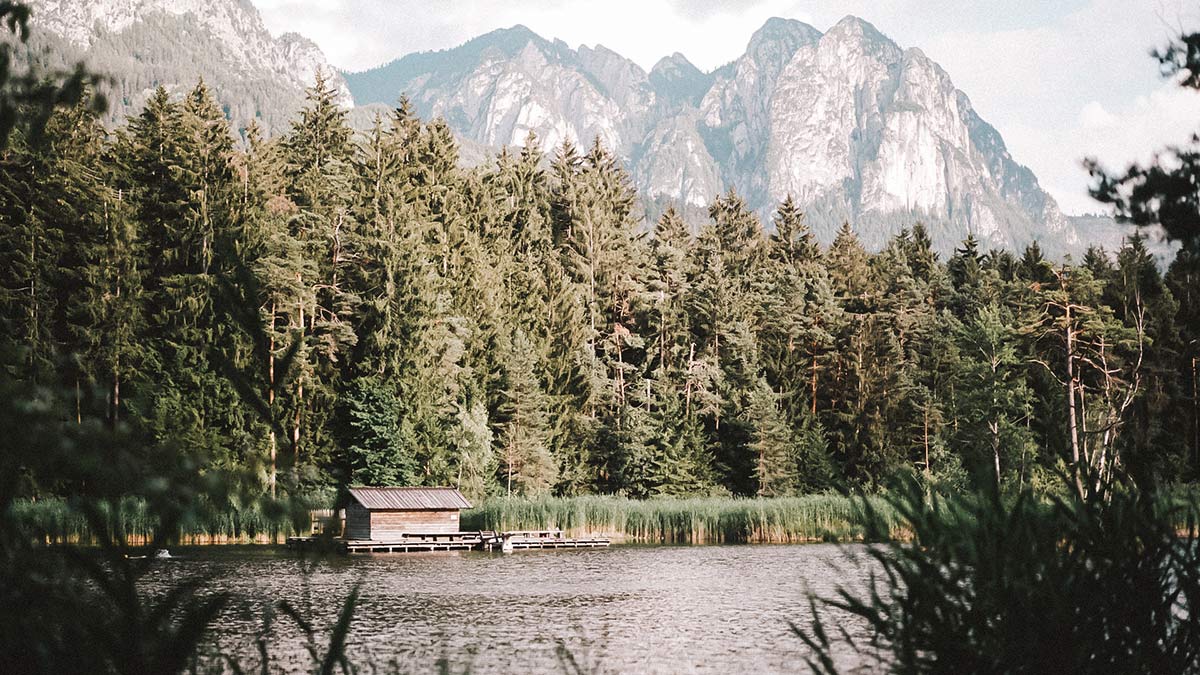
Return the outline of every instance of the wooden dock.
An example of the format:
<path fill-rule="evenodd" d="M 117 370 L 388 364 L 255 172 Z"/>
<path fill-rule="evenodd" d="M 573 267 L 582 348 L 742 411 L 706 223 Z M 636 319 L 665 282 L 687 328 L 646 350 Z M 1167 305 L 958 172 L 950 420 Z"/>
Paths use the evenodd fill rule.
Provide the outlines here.
<path fill-rule="evenodd" d="M 404 533 L 398 537 L 386 540 L 361 540 L 338 538 L 322 540 L 339 552 L 348 554 L 359 553 L 401 553 L 480 550 L 487 551 L 506 551 L 540 549 L 585 548 L 601 548 L 610 546 L 610 539 L 600 537 L 582 538 L 565 538 L 560 530 L 531 531 L 494 532 L 490 531 L 438 533 Z M 320 546 L 322 541 L 317 537 L 290 537 L 287 541 L 288 548 L 295 550 L 306 550 Z"/>
<path fill-rule="evenodd" d="M 512 550 L 609 547 L 611 541 L 606 538 L 566 538 L 560 530 L 545 530 L 541 531 L 516 531 L 499 533 L 489 532 L 484 532 L 484 550 Z"/>

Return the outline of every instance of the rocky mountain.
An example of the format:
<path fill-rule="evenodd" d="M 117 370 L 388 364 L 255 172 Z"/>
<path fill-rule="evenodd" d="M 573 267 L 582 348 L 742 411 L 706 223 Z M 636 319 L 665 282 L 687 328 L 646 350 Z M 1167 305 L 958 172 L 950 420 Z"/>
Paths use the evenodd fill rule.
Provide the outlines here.
<path fill-rule="evenodd" d="M 707 74 L 677 53 L 662 59 L 649 72 L 604 46 L 572 48 L 561 41 L 544 39 L 523 26 L 491 32 L 450 50 L 413 54 L 367 72 L 342 74 L 329 70 L 345 104 L 360 106 L 351 119 L 362 122 L 405 92 L 423 117 L 443 116 L 464 143 L 463 156 L 481 161 L 501 146 L 523 145 L 531 132 L 549 153 L 566 139 L 583 146 L 596 137 L 626 160 L 651 216 L 666 203 L 677 203 L 698 220 L 714 196 L 733 187 L 767 220 L 777 203 L 790 194 L 804 204 L 815 232 L 827 242 L 844 219 L 852 220 L 866 244 L 878 247 L 895 231 L 919 218 L 928 225 L 940 250 L 950 250 L 970 232 L 992 246 L 1018 247 L 1036 238 L 1051 252 L 1077 251 L 1083 244 L 1076 223 L 1065 219 L 1031 172 L 1012 158 L 997 131 L 981 119 L 944 71 L 917 49 L 903 49 L 862 19 L 847 17 L 824 33 L 799 21 L 771 19 L 752 35 L 742 56 Z M 237 128 L 256 120 L 268 134 L 286 129 L 317 69 L 329 67 L 317 45 L 296 34 L 271 36 L 250 0 L 32 0 L 34 37 L 24 55 L 45 68 L 66 68 L 79 61 L 113 78 L 106 88 L 113 120 L 136 113 L 157 85 L 181 92 L 202 78 L 213 88 Z"/>
<path fill-rule="evenodd" d="M 190 89 L 202 77 L 214 90 L 236 126 L 243 127 L 256 119 L 268 132 L 282 129 L 301 103 L 304 88 L 312 84 L 317 68 L 324 69 L 342 91 L 342 102 L 349 107 L 353 102 L 342 76 L 329 66 L 320 49 L 311 41 L 292 32 L 275 38 L 266 28 L 257 9 L 247 0 L 28 0 L 33 13 L 28 58 L 50 67 L 65 67 L 82 60 L 94 71 L 111 76 L 112 82 L 105 86 L 114 120 L 138 111 L 155 87 L 162 85 L 173 91 Z"/>
<path fill-rule="evenodd" d="M 1011 157 L 997 131 L 981 119 L 944 70 L 915 48 L 903 49 L 864 20 L 848 16 L 825 33 L 795 20 L 771 19 L 751 37 L 744 55 L 710 73 L 703 73 L 679 53 L 663 59 L 648 74 L 631 61 L 603 47 L 572 49 L 560 41 L 549 41 L 520 26 L 483 35 L 451 50 L 410 55 L 370 71 L 345 75 L 357 104 L 388 103 L 407 93 L 422 116 L 442 116 L 461 137 L 486 146 L 521 145 L 531 131 L 549 152 L 565 139 L 584 145 L 596 137 L 627 160 L 636 185 L 651 201 L 674 201 L 698 209 L 731 186 L 765 217 L 788 194 L 805 204 L 816 233 L 827 241 L 844 218 L 854 221 L 866 243 L 878 246 L 898 228 L 919 218 L 929 226 L 940 249 L 949 250 L 971 232 L 990 246 L 1019 247 L 1036 238 L 1049 250 L 1066 251 L 1080 247 L 1080 236 L 1031 172 Z"/>

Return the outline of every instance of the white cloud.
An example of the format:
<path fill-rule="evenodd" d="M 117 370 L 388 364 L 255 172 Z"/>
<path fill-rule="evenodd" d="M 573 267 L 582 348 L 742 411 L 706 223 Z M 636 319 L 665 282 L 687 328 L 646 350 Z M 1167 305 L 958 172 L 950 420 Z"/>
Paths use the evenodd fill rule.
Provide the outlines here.
<path fill-rule="evenodd" d="M 1061 129 L 1033 124 L 1014 124 L 1002 130 L 1013 156 L 1033 169 L 1043 187 L 1054 196 L 1065 212 L 1075 214 L 1102 211 L 1104 207 L 1086 195 L 1090 179 L 1081 166 L 1085 158 L 1095 158 L 1110 170 L 1120 170 L 1135 162 L 1143 163 L 1151 159 L 1155 152 L 1169 145 L 1185 143 L 1200 127 L 1200 93 L 1181 89 L 1170 83 L 1163 83 L 1148 95 L 1138 97 L 1114 111 L 1096 101 L 1090 101 L 1079 107 L 1073 124 Z"/>
<path fill-rule="evenodd" d="M 1101 103 L 1097 101 L 1091 101 L 1084 106 L 1079 115 L 1079 123 L 1082 128 L 1086 130 L 1111 127 L 1116 119 L 1116 117 L 1107 111 Z"/>

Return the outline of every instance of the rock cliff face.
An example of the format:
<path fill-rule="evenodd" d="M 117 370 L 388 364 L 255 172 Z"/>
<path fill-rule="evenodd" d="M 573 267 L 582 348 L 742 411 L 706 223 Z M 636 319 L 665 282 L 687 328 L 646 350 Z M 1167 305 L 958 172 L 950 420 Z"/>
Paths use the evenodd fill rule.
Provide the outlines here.
<path fill-rule="evenodd" d="M 173 90 L 191 88 L 202 76 L 215 90 L 237 124 L 257 119 L 271 131 L 278 131 L 299 102 L 305 87 L 312 85 L 317 68 L 323 69 L 341 92 L 341 102 L 348 107 L 354 103 L 340 73 L 329 66 L 322 52 L 312 41 L 293 33 L 272 37 L 250 0 L 30 0 L 35 49 L 50 48 L 60 61 L 84 60 L 96 71 L 113 77 L 116 82 L 109 94 L 115 118 L 136 111 L 154 87 L 161 85 Z"/>
<path fill-rule="evenodd" d="M 1033 174 L 1012 160 L 997 132 L 978 117 L 966 96 L 955 88 L 946 72 L 917 49 L 902 50 L 864 21 L 848 16 L 815 42 L 798 48 L 778 78 L 769 111 L 768 149 L 764 164 L 770 196 L 791 194 L 803 203 L 831 204 L 854 216 L 902 213 L 952 224 L 961 223 L 982 240 L 995 245 L 1014 246 L 1044 232 L 1046 238 L 1073 245 L 1074 233 L 1051 199 L 1038 186 Z"/>
<path fill-rule="evenodd" d="M 966 95 L 955 88 L 946 72 L 917 49 L 903 49 L 863 20 L 849 16 L 825 33 L 797 21 L 771 19 L 751 37 L 745 54 L 711 73 L 703 73 L 679 54 L 664 58 L 647 74 L 634 63 L 601 46 L 573 50 L 561 42 L 549 42 L 521 26 L 484 35 L 452 50 L 410 55 L 374 70 L 346 75 L 357 104 L 393 102 L 403 92 L 412 98 L 423 116 L 441 115 L 464 139 L 491 146 L 521 144 L 531 130 L 549 153 L 565 139 L 583 145 L 597 137 L 627 160 L 637 186 L 648 199 L 671 200 L 699 208 L 731 186 L 765 217 L 789 193 L 806 206 L 818 234 L 828 241 L 843 218 L 854 220 L 866 242 L 878 245 L 897 230 L 919 218 L 928 224 L 940 249 L 949 250 L 971 232 L 991 246 L 1021 246 L 1036 238 L 1052 249 L 1071 250 L 1079 245 L 1078 235 L 1029 170 L 1012 159 L 998 133 L 975 113 Z"/>
<path fill-rule="evenodd" d="M 572 50 L 563 43 L 546 41 L 522 26 L 486 34 L 450 51 L 413 54 L 375 70 L 346 76 L 357 87 L 356 104 L 393 103 L 403 93 L 408 95 L 422 117 L 443 116 L 456 133 L 477 142 L 493 146 L 522 144 L 532 130 L 545 148 L 552 149 L 566 140 L 590 142 L 597 136 L 608 147 L 626 152 L 645 135 L 657 98 L 644 71 L 634 63 L 602 47 Z"/>

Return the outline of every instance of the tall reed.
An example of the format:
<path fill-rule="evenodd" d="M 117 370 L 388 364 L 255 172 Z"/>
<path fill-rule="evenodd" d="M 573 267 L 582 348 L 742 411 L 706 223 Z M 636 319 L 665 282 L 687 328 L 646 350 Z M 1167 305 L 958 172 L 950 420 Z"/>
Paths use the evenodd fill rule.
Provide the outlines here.
<path fill-rule="evenodd" d="M 570 536 L 602 535 L 629 542 L 654 543 L 789 543 L 819 541 L 852 541 L 865 537 L 862 501 L 833 493 L 797 497 L 771 498 L 696 497 L 637 500 L 612 496 L 513 498 L 501 497 L 489 499 L 462 515 L 462 530 L 562 530 Z M 168 538 L 180 544 L 281 543 L 289 536 L 308 534 L 307 513 L 256 504 L 240 507 L 202 501 Z M 51 543 L 92 543 L 95 539 L 83 515 L 67 501 L 55 498 L 17 502 L 12 505 L 13 516 L 31 537 Z M 144 501 L 130 498 L 103 508 L 107 528 L 122 532 L 132 544 L 151 540 L 156 522 Z M 892 511 L 882 499 L 868 498 L 887 520 Z"/>
<path fill-rule="evenodd" d="M 865 520 L 860 500 L 832 493 L 797 497 L 775 498 L 742 498 L 720 497 L 651 499 L 643 501 L 611 496 L 516 498 L 501 497 L 487 500 L 463 514 L 463 530 L 539 530 L 560 529 L 570 536 L 605 535 L 634 542 L 659 543 L 782 543 L 817 541 L 848 541 L 863 538 Z M 870 498 L 885 517 L 891 512 L 883 501 Z"/>
<path fill-rule="evenodd" d="M 307 533 L 310 524 L 307 520 L 306 510 L 254 503 L 241 507 L 229 504 L 217 505 L 205 500 L 201 500 L 181 521 L 177 532 L 167 533 L 170 541 L 183 544 L 234 543 L 283 543 L 288 536 Z M 96 541 L 96 533 L 92 532 L 82 512 L 72 507 L 68 500 L 48 498 L 35 501 L 23 500 L 14 502 L 11 507 L 12 517 L 31 538 L 54 544 L 90 544 Z M 146 502 L 132 497 L 117 502 L 102 504 L 101 511 L 106 527 L 112 532 L 121 532 L 130 543 L 136 544 L 151 541 L 157 521 Z"/>

